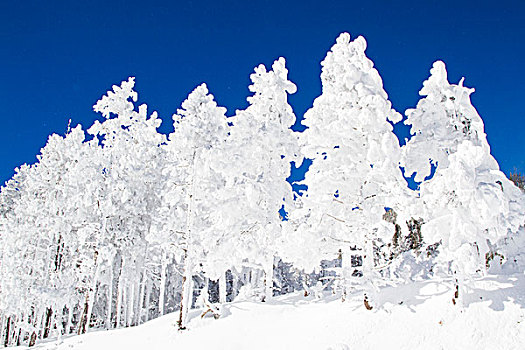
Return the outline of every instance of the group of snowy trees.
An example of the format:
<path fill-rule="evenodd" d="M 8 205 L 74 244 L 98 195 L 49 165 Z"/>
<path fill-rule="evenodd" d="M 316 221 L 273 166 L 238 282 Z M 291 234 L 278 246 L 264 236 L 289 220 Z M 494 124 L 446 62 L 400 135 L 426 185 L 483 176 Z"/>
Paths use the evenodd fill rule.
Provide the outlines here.
<path fill-rule="evenodd" d="M 251 76 L 249 107 L 227 119 L 225 108 L 218 106 L 204 84 L 194 89 L 174 116 L 174 132 L 167 136 L 156 131 L 161 122 L 155 112 L 148 115 L 147 105 L 134 106 L 137 99 L 133 77 L 112 89 L 93 108 L 105 118 L 85 131 L 79 126 L 68 130 L 65 136 L 52 135 L 34 165 L 22 165 L 0 191 L 0 333 L 3 346 L 23 343 L 34 344 L 37 339 L 87 331 L 91 327 L 108 329 L 136 325 L 169 312 L 179 311 L 179 328 L 185 328 L 190 307 L 200 306 L 217 314 L 216 304 L 230 301 L 237 296 L 265 299 L 292 290 L 329 289 L 345 297 L 348 291 L 362 291 L 368 308 L 379 285 L 442 274 L 452 277 L 460 289 L 462 280 L 484 272 L 491 261 L 504 259 L 502 252 L 515 236 L 523 235 L 525 220 L 525 195 L 501 172 L 490 152 L 482 121 L 470 102 L 471 89 L 448 82 L 444 63 L 437 61 L 422 89 L 420 103 L 406 113 L 413 137 L 401 148 L 391 125 L 403 119 L 391 106 L 378 72 L 365 54 L 366 42 L 361 36 L 351 42 L 349 34 L 342 33 L 322 64 L 322 92 L 304 118 L 307 129 L 300 134 L 289 129 L 297 120 L 286 98 L 297 89 L 288 79 L 284 58 L 275 61 L 270 72 L 261 64 Z M 292 164 L 305 158 L 313 161 L 302 183 L 308 189 L 296 195 L 287 181 Z M 511 259 L 505 256 L 505 263 L 525 264 L 518 248 Z M 421 183 L 417 191 L 410 190 L 402 173 Z M 286 221 L 279 215 L 284 205 L 289 215 Z"/>

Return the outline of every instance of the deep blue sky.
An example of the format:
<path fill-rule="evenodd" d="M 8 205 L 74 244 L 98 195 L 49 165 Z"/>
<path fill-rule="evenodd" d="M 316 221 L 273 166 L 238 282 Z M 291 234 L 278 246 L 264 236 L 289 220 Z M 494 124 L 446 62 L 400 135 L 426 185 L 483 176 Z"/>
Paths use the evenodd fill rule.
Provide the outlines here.
<path fill-rule="evenodd" d="M 477 88 L 472 100 L 484 120 L 492 152 L 506 173 L 515 168 L 525 173 L 525 83 L 525 1 L 327 1 L 72 1 L 0 1 L 0 133 L 0 183 L 11 177 L 15 167 L 23 163 L 32 163 L 51 132 L 64 134 L 69 118 L 88 127 L 97 117 L 91 107 L 111 86 L 130 76 L 136 76 L 139 99 L 158 111 L 164 120 L 163 131 L 171 131 L 171 116 L 192 89 L 201 82 L 206 82 L 219 103 L 227 107 L 229 115 L 246 106 L 250 73 L 259 62 L 269 65 L 280 56 L 286 57 L 291 79 L 298 85 L 298 92 L 289 99 L 299 118 L 320 92 L 320 62 L 340 32 L 348 31 L 353 38 L 363 34 L 368 42 L 367 54 L 374 61 L 395 108 L 401 112 L 417 103 L 419 90 L 434 60 L 441 59 L 447 63 L 450 81 L 456 82 L 464 75 L 468 86 Z"/>

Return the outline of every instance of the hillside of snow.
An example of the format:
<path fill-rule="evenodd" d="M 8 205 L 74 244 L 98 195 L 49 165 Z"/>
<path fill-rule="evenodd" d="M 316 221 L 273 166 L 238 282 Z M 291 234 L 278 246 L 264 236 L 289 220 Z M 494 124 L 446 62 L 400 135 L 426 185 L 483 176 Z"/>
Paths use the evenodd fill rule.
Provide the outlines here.
<path fill-rule="evenodd" d="M 393 287 L 381 288 L 371 302 L 373 310 L 366 310 L 360 293 L 352 294 L 344 303 L 339 297 L 328 294 L 304 296 L 298 293 L 277 297 L 265 303 L 253 301 L 237 301 L 225 304 L 220 319 L 206 316 L 201 318 L 202 310 L 192 310 L 187 330 L 177 331 L 177 314 L 173 313 L 148 322 L 140 326 L 108 331 L 93 331 L 86 334 L 40 344 L 33 349 L 62 350 L 149 349 L 363 349 L 525 349 L 525 274 L 516 274 L 507 276 L 490 275 L 467 283 L 467 293 L 463 298 L 463 305 L 452 304 L 453 282 L 445 280 L 430 280 Z"/>

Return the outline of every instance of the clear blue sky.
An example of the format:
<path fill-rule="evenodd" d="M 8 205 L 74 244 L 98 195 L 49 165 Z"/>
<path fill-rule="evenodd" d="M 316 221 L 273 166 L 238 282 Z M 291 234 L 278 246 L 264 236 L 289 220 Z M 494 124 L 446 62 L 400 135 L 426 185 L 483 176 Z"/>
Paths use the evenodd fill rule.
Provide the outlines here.
<path fill-rule="evenodd" d="M 267 65 L 280 56 L 286 57 L 291 79 L 298 85 L 298 92 L 289 99 L 299 118 L 320 92 L 320 62 L 340 32 L 347 31 L 354 37 L 364 35 L 368 42 L 367 54 L 374 61 L 395 108 L 401 112 L 417 103 L 419 89 L 428 75 L 432 62 L 440 58 L 447 63 L 450 81 L 456 82 L 464 75 L 468 86 L 477 88 L 472 100 L 484 120 L 492 152 L 506 173 L 515 168 L 525 173 L 525 113 L 523 105 L 525 90 L 525 1 L 307 1 L 52 1 L 5 1 L 0 2 L 0 160 L 0 183 L 12 176 L 14 168 L 23 163 L 32 163 L 51 132 L 64 134 L 69 118 L 87 127 L 97 118 L 91 107 L 111 86 L 130 76 L 136 76 L 139 99 L 158 112 L 165 121 L 160 130 L 171 131 L 171 116 L 192 89 L 201 82 L 206 82 L 220 104 L 227 107 L 229 115 L 246 106 L 250 73 L 259 62 Z"/>

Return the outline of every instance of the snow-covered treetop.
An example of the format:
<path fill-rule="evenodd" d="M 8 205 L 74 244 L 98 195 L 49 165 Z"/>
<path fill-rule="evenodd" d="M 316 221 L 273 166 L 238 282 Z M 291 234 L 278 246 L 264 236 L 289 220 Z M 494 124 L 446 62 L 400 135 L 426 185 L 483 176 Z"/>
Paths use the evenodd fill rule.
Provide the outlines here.
<path fill-rule="evenodd" d="M 291 108 L 287 102 L 287 94 L 294 94 L 297 90 L 296 84 L 288 80 L 288 71 L 285 66 L 285 59 L 281 57 L 273 63 L 272 70 L 267 71 L 265 66 L 262 64 L 255 68 L 255 72 L 251 74 L 250 78 L 252 82 L 248 89 L 255 94 L 247 98 L 248 102 L 253 105 L 263 109 L 256 117 L 261 117 L 266 116 L 273 117 L 278 116 L 282 124 L 287 127 L 292 126 L 295 122 L 295 117 Z M 272 110 L 273 107 L 277 110 Z"/>
<path fill-rule="evenodd" d="M 373 67 L 373 62 L 365 56 L 366 42 L 361 36 L 351 42 L 349 33 L 343 33 L 337 39 L 336 43 L 323 61 L 321 78 L 323 89 L 322 94 L 315 100 L 312 108 L 306 112 L 304 123 L 309 128 L 300 135 L 303 154 L 308 158 L 318 160 L 317 164 L 332 162 L 334 167 L 345 166 L 347 172 L 364 178 L 364 174 L 368 174 L 372 167 L 375 173 L 384 166 L 391 169 L 382 169 L 390 173 L 397 171 L 399 154 L 399 143 L 388 120 L 396 123 L 402 117 L 394 110 L 383 88 L 379 73 Z M 309 172 L 312 176 L 317 165 L 315 161 Z M 338 183 L 347 183 L 341 179 L 333 180 Z M 354 171 L 347 171 L 352 166 Z M 327 167 L 338 173 L 331 167 Z"/>
<path fill-rule="evenodd" d="M 419 101 L 415 109 L 406 110 L 407 119 L 404 124 L 411 125 L 412 138 L 405 149 L 405 165 L 408 177 L 415 172 L 416 174 L 415 180 L 421 182 L 431 174 L 431 164 L 436 165 L 448 166 L 448 156 L 456 151 L 459 144 L 464 140 L 468 140 L 479 146 L 484 147 L 487 153 L 491 153 L 486 139 L 483 122 L 470 100 L 470 94 L 475 90 L 463 86 L 464 77 L 457 85 L 448 83 L 446 67 L 442 61 L 436 61 L 431 70 L 429 79 L 424 82 L 420 94 L 424 98 Z"/>
<path fill-rule="evenodd" d="M 133 102 L 137 102 L 138 94 L 133 90 L 135 83 L 135 77 L 129 77 L 127 81 L 123 81 L 120 86 L 113 85 L 113 91 L 108 91 L 106 95 L 101 98 L 94 106 L 94 111 L 102 114 L 106 119 L 110 119 L 110 114 L 120 114 L 124 112 L 131 113 L 134 108 Z M 129 100 L 131 98 L 132 102 Z"/>
<path fill-rule="evenodd" d="M 281 57 L 273 63 L 272 70 L 268 71 L 264 65 L 260 64 L 250 76 L 252 83 L 249 88 L 254 94 L 246 99 L 250 104 L 247 109 L 236 111 L 236 115 L 230 119 L 233 124 L 231 132 L 232 138 L 237 144 L 236 148 L 243 153 L 258 153 L 262 152 L 282 156 L 281 165 L 271 171 L 279 169 L 279 173 L 284 172 L 288 177 L 290 169 L 290 161 L 294 161 L 298 153 L 297 139 L 290 127 L 296 122 L 296 117 L 288 101 L 288 94 L 295 93 L 297 89 L 294 83 L 288 80 L 288 71 L 285 66 L 285 59 Z M 258 170 L 252 169 L 248 172 L 254 174 L 263 170 L 259 168 Z M 253 167 L 257 164 L 262 165 L 262 162 L 252 162 Z M 267 161 L 263 168 L 269 165 Z"/>
<path fill-rule="evenodd" d="M 95 121 L 93 125 L 86 131 L 93 135 L 106 135 L 103 144 L 106 146 L 115 142 L 116 138 L 126 139 L 130 137 L 129 131 L 133 134 L 132 138 L 145 138 L 153 136 L 155 143 L 159 144 L 163 142 L 164 136 L 155 131 L 161 125 L 162 121 L 154 111 L 148 118 L 147 105 L 142 103 L 136 112 L 134 103 L 138 98 L 137 92 L 133 90 L 135 83 L 135 77 L 130 77 L 127 81 L 123 81 L 120 86 L 113 85 L 113 91 L 109 91 L 93 106 L 93 110 L 102 114 L 107 119 L 103 122 Z M 153 131 L 153 134 L 136 131 L 143 128 L 148 128 Z M 111 118 L 112 114 L 116 117 Z"/>
<path fill-rule="evenodd" d="M 371 102 L 370 100 L 381 101 L 384 109 L 389 110 L 389 112 L 386 116 L 388 120 L 397 123 L 402 119 L 401 115 L 391 108 L 391 103 L 387 100 L 388 96 L 384 89 L 382 80 L 372 61 L 366 56 L 365 52 L 367 45 L 366 40 L 361 36 L 350 42 L 350 34 L 346 33 L 342 33 L 336 40 L 336 44 L 331 48 L 326 57 L 321 63 L 322 67 L 321 80 L 322 80 L 323 92 L 339 94 L 343 93 L 346 95 L 344 99 L 349 105 L 365 106 Z"/>
<path fill-rule="evenodd" d="M 226 119 L 226 108 L 217 106 L 213 96 L 208 91 L 206 84 L 202 84 L 194 90 L 182 104 L 182 109 L 177 109 L 177 114 L 173 115 L 174 125 L 175 130 L 172 136 L 180 138 L 178 142 L 189 143 L 185 146 L 200 148 L 209 148 L 214 146 L 227 137 L 228 133 L 228 127 Z"/>

